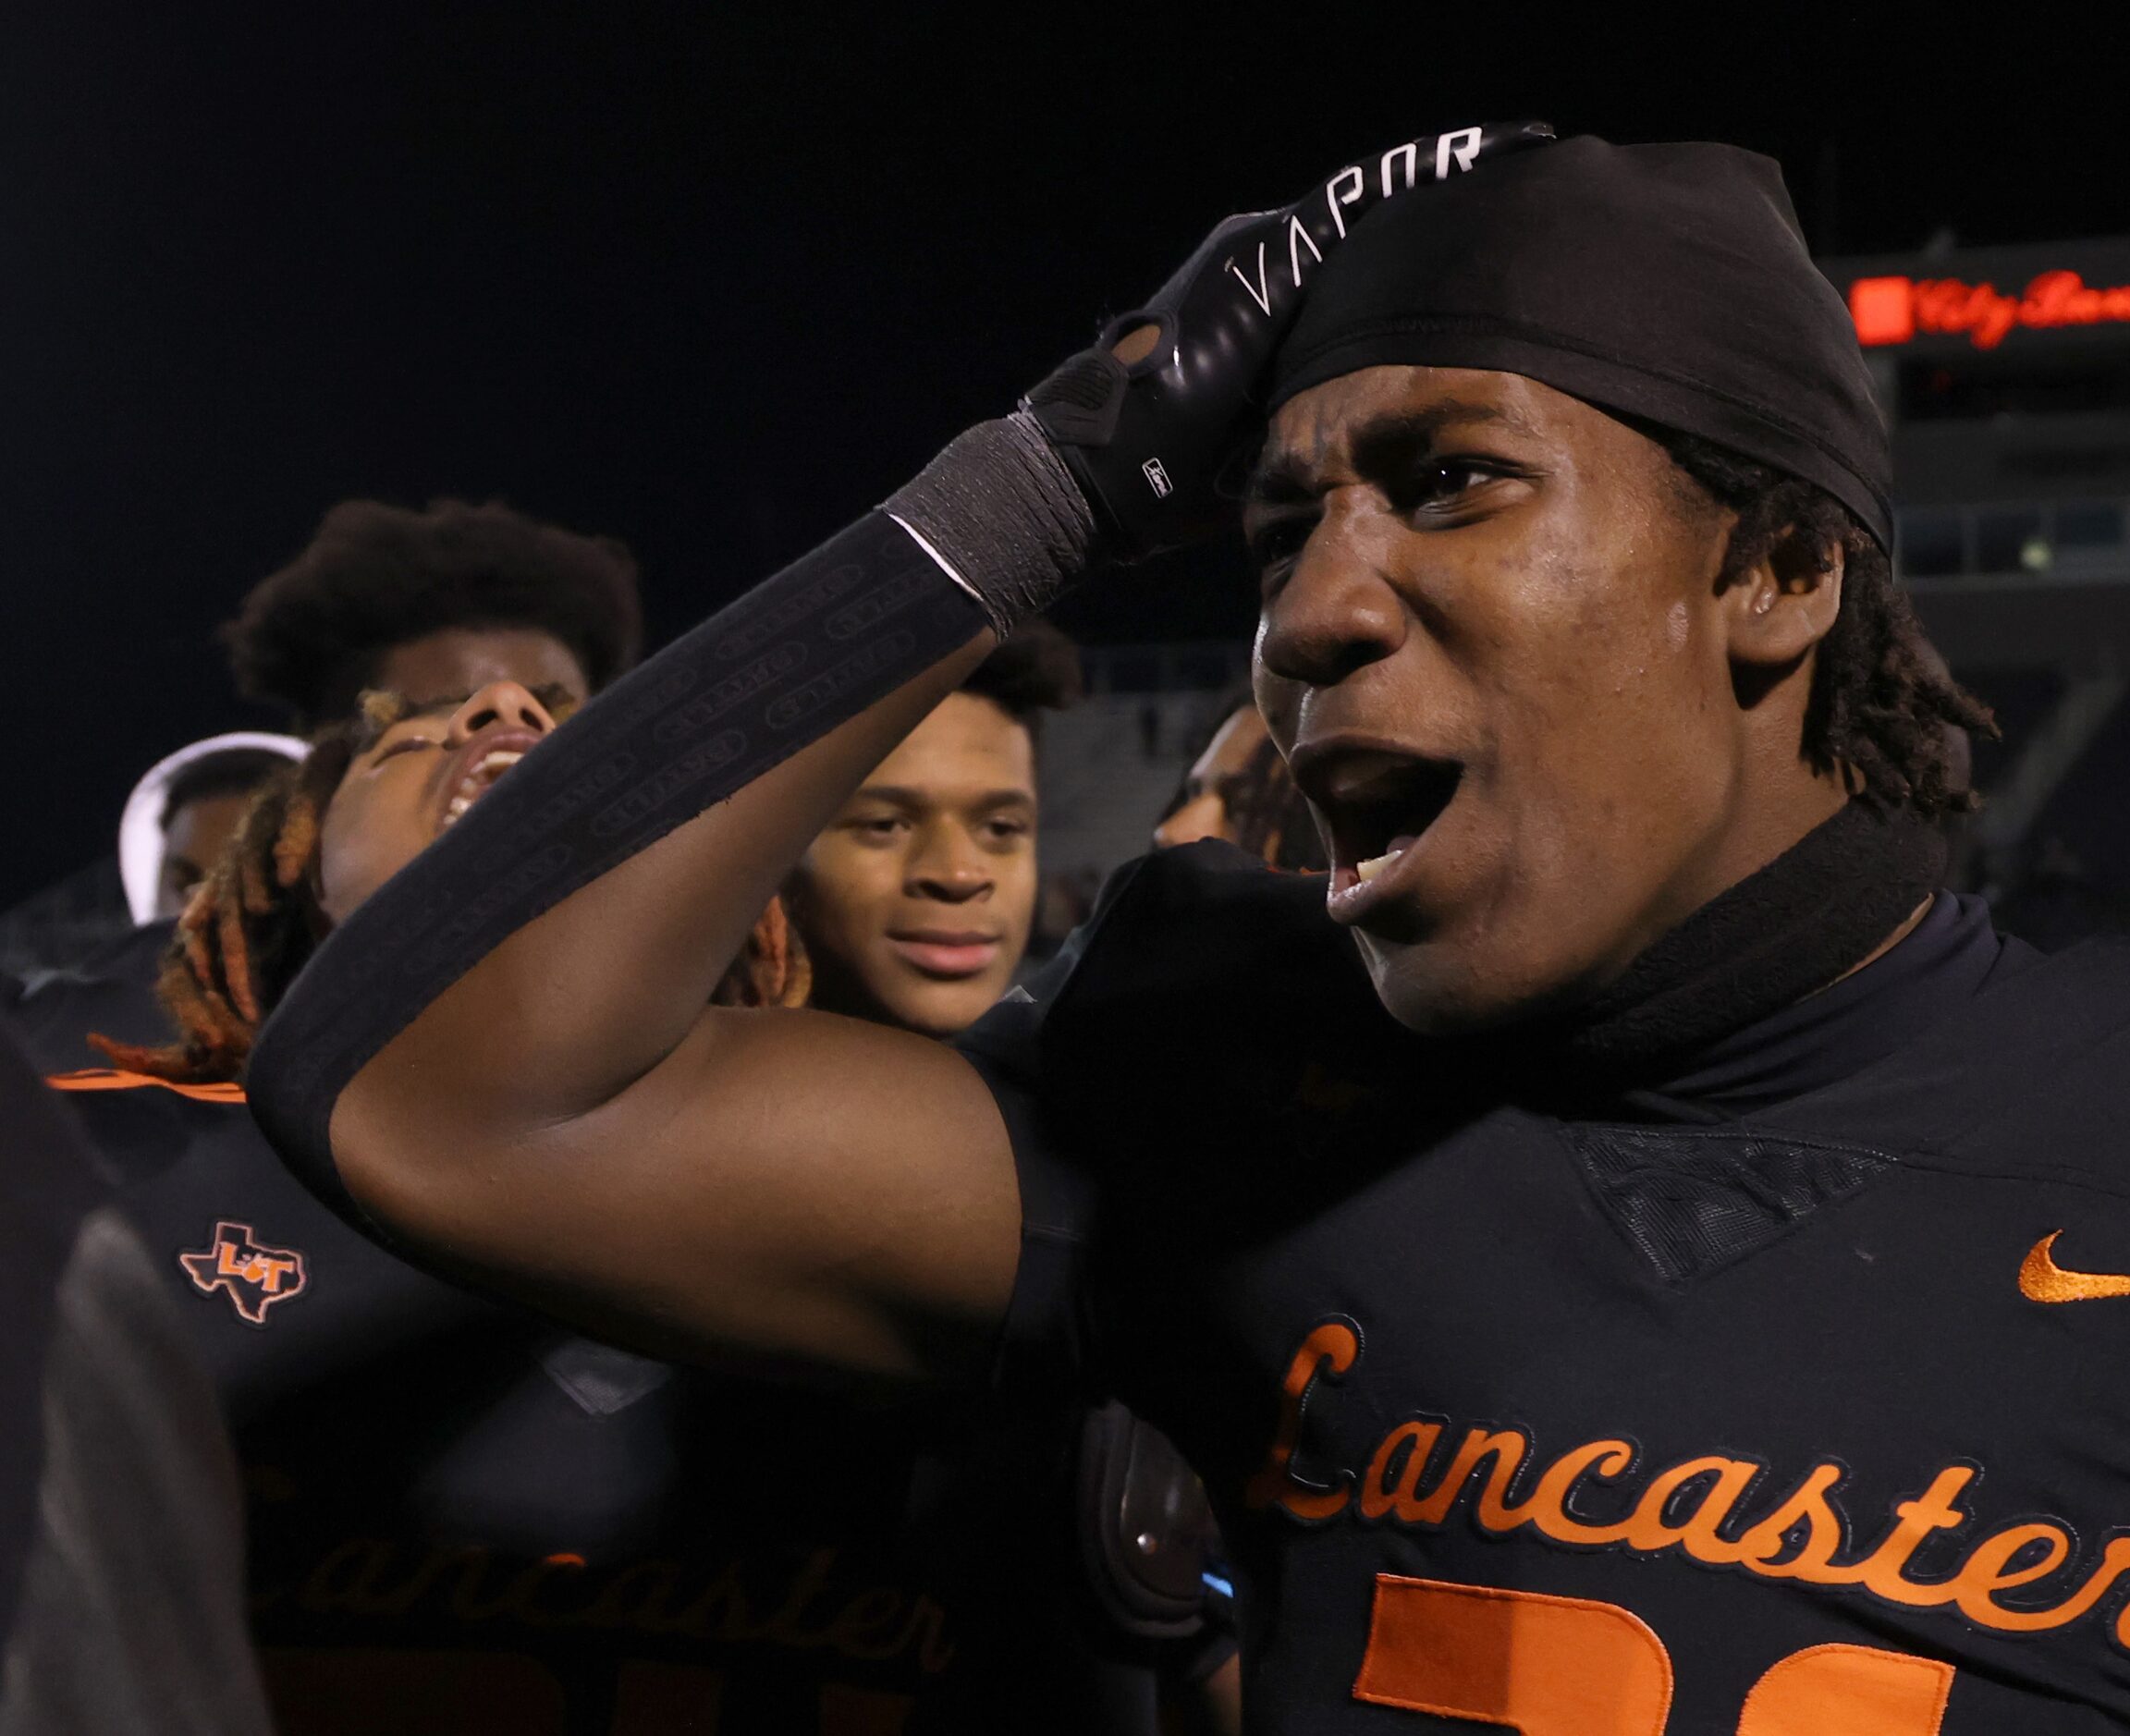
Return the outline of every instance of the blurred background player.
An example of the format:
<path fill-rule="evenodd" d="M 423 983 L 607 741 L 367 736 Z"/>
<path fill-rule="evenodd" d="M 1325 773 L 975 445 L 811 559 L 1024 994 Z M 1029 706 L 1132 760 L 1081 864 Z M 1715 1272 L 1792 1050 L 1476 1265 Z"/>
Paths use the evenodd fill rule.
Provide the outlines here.
<path fill-rule="evenodd" d="M 642 617 L 635 562 L 622 543 L 545 524 L 501 504 L 438 500 L 420 511 L 359 499 L 334 506 L 297 557 L 252 589 L 223 632 L 235 685 L 245 698 L 271 706 L 303 734 L 351 716 L 365 688 L 388 689 L 422 704 L 507 679 L 583 700 L 633 664 L 641 650 Z M 161 1042 L 167 1027 L 153 988 L 184 872 L 213 861 L 261 772 L 301 746 L 294 738 L 250 733 L 210 739 L 232 751 L 201 753 L 209 742 L 178 751 L 143 776 L 121 820 L 119 873 L 84 871 L 0 920 L 0 949 L 14 936 L 13 1009 L 34 1057 L 47 1071 L 80 1068 L 96 1059 L 85 1044 L 91 1030 L 139 1045 Z M 94 889 L 122 878 L 120 905 Z"/>
<path fill-rule="evenodd" d="M 157 762 L 136 782 L 120 813 L 116 852 L 67 876 L 0 915 L 0 974 L 11 997 L 35 994 L 55 979 L 86 975 L 82 961 L 99 956 L 143 925 L 174 917 L 187 894 L 226 846 L 251 793 L 269 773 L 305 750 L 300 738 L 244 729 L 189 743 Z"/>
<path fill-rule="evenodd" d="M 63 1079 L 129 1176 L 130 1202 L 193 1319 L 234 1424 L 251 1487 L 254 1609 L 278 1717 L 286 1732 L 671 1730 L 721 1705 L 721 1731 L 1017 1729 L 1131 1732 L 1153 1729 L 1157 1663 L 1174 1680 L 1179 1728 L 1223 1728 L 1195 1681 L 1231 1650 L 1204 1619 L 1202 1498 L 1174 1456 L 1114 1415 L 1090 1427 L 1090 1517 L 1127 1474 L 1182 1521 L 1091 1587 L 1078 1557 L 1108 1563 L 1121 1552 L 1084 1534 L 1071 1500 L 1076 1424 L 1050 1409 L 970 1435 L 954 1415 L 867 1411 L 633 1357 L 469 1297 L 364 1242 L 294 1186 L 235 1103 L 249 1041 L 322 933 L 457 819 L 544 736 L 572 696 L 498 681 L 456 706 L 374 695 L 361 719 L 322 731 L 311 759 L 275 780 L 179 927 L 164 981 L 181 1042 L 116 1054 L 129 1072 Z M 890 757 L 828 829 L 790 886 L 800 921 L 771 906 L 716 996 L 729 1005 L 797 1007 L 822 983 L 844 1008 L 942 1036 L 974 1020 L 1011 977 L 1035 891 L 1034 719 L 1073 692 L 1072 647 L 1042 628 L 1002 647 Z"/>
<path fill-rule="evenodd" d="M 174 916 L 190 889 L 226 846 L 251 794 L 270 771 L 303 752 L 300 738 L 246 729 L 190 742 L 156 763 L 136 782 L 120 813 L 116 855 L 100 858 L 0 914 L 0 973 L 16 996 L 34 993 L 53 977 L 81 973 L 81 962 L 130 937 L 139 926 Z"/>
<path fill-rule="evenodd" d="M 252 796 L 267 776 L 308 752 L 300 737 L 240 730 L 193 742 L 159 761 L 136 785 L 120 816 L 117 859 L 130 920 L 136 927 L 176 919 L 190 896 L 233 840 Z"/>
<path fill-rule="evenodd" d="M 1314 820 L 1246 685 L 1233 690 L 1216 710 L 1216 720 L 1155 829 L 1152 841 L 1157 850 L 1217 838 L 1248 850 L 1274 867 L 1300 872 L 1327 873 L 1329 863 Z"/>

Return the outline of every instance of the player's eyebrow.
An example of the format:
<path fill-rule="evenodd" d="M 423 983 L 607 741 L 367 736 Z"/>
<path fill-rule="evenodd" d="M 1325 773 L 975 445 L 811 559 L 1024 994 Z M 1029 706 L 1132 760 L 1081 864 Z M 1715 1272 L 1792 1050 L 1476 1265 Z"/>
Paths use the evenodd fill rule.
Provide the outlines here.
<path fill-rule="evenodd" d="M 358 757 L 365 758 L 376 754 L 395 730 L 408 722 L 450 715 L 465 702 L 462 698 L 441 698 L 417 705 L 410 704 L 384 723 L 368 725 L 357 749 Z"/>
<path fill-rule="evenodd" d="M 1251 473 L 1246 490 L 1246 506 L 1270 507 L 1298 504 L 1315 498 L 1310 481 L 1313 467 L 1298 454 L 1283 451 L 1274 456 L 1261 458 Z"/>
<path fill-rule="evenodd" d="M 398 721 L 452 715 L 471 698 L 471 693 L 454 696 L 444 696 L 409 708 Z"/>
<path fill-rule="evenodd" d="M 1409 463 L 1440 445 L 1447 431 L 1468 424 L 1492 424 L 1532 437 L 1539 433 L 1525 418 L 1503 407 L 1467 399 L 1449 398 L 1415 410 L 1385 411 L 1363 420 L 1347 432 L 1344 442 L 1356 472 L 1374 476 Z M 1247 504 L 1262 507 L 1294 505 L 1313 500 L 1318 492 L 1318 462 L 1290 449 L 1264 456 L 1251 474 Z"/>

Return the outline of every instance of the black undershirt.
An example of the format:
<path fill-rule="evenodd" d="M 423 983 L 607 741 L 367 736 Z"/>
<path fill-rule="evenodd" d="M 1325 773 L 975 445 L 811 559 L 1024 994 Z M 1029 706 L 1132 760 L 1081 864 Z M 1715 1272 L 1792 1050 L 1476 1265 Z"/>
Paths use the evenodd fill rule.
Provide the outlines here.
<path fill-rule="evenodd" d="M 1661 1083 L 1626 1093 L 1628 1105 L 1663 1119 L 1732 1119 L 1806 1094 L 1855 1074 L 1909 1045 L 1947 1012 L 1971 1000 L 1989 982 L 2032 965 L 2041 955 L 1993 928 L 1988 905 L 1977 897 L 1940 891 L 1917 926 L 1881 957 L 1823 990 L 1714 1042 L 1669 1071 Z"/>

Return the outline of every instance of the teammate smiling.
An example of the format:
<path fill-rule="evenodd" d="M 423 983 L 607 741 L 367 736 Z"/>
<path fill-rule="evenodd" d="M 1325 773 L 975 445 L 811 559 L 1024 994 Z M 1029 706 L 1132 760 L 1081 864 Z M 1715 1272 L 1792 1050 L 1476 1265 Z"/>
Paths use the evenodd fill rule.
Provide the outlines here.
<path fill-rule="evenodd" d="M 812 962 L 814 1007 L 888 1022 L 926 1035 L 953 1035 L 973 1022 L 1008 987 L 1026 948 L 1036 896 L 1036 733 L 1042 710 L 1060 708 L 1078 694 L 1077 654 L 1063 635 L 1037 621 L 1007 641 L 871 773 L 802 857 L 784 886 L 783 899 Z"/>
<path fill-rule="evenodd" d="M 1004 1328 L 1006 1379 L 1077 1367 L 1169 1428 L 1208 1480 L 1239 1568 L 1253 1728 L 1926 1736 L 2116 1729 L 2130 1687 L 2129 1544 L 2081 1541 L 2130 1522 L 2121 1406 L 2088 1375 L 2130 1352 L 2130 1316 L 2107 1311 L 2130 1254 L 2120 1121 L 2130 970 L 2112 949 L 2040 960 L 1940 891 L 1940 815 L 1965 804 L 1944 735 L 1985 715 L 1934 669 L 1890 571 L 1885 438 L 1842 302 L 1810 264 L 1773 165 L 1722 146 L 1554 144 L 1476 128 L 1348 165 L 1286 210 L 1230 220 L 1145 308 L 848 532 L 707 624 L 527 759 L 508 788 L 332 942 L 262 1043 L 261 1112 L 312 1184 L 500 1288 L 674 1347 L 739 1346 L 875 1372 L 981 1378 Z M 1265 576 L 1256 691 L 1333 852 L 1331 888 L 1209 846 L 1165 852 L 1125 870 L 1058 964 L 950 1052 L 851 1027 L 702 1014 L 704 983 L 823 818 L 1003 630 L 1106 552 L 1132 556 L 1218 524 L 1223 475 L 1270 409 L 1250 522 Z M 551 866 L 540 884 L 497 898 L 471 870 L 502 837 L 536 837 Z"/>

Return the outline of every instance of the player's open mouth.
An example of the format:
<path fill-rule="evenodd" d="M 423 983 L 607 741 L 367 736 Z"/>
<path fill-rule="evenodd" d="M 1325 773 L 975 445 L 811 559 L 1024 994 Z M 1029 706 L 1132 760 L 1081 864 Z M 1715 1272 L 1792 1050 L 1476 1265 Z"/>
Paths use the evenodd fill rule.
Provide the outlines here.
<path fill-rule="evenodd" d="M 529 730 L 514 729 L 485 732 L 468 744 L 447 774 L 445 798 L 437 831 L 448 829 L 543 737 Z"/>
<path fill-rule="evenodd" d="M 523 753 L 504 750 L 496 750 L 489 752 L 462 778 L 446 808 L 443 825 L 447 827 L 456 822 L 488 789 L 502 773 L 517 764 Z"/>
<path fill-rule="evenodd" d="M 1292 758 L 1296 782 L 1326 824 L 1330 835 L 1332 865 L 1327 909 L 1336 921 L 1355 923 L 1381 899 L 1395 895 L 1398 872 L 1456 795 L 1464 768 L 1459 761 L 1377 745 L 1332 741 L 1298 747 Z"/>

